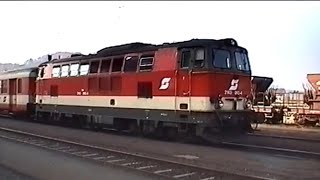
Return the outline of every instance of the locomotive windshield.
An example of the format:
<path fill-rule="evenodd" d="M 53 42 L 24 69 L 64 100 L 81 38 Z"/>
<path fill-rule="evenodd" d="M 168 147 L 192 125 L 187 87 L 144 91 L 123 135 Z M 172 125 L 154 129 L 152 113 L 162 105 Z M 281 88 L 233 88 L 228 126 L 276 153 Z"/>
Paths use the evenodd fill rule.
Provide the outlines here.
<path fill-rule="evenodd" d="M 250 71 L 249 61 L 248 58 L 247 54 L 240 52 L 235 52 L 235 57 L 237 69 L 241 71 Z"/>
<path fill-rule="evenodd" d="M 233 51 L 225 49 L 213 49 L 212 52 L 212 64 L 214 68 L 223 69 L 231 69 L 236 71 L 249 72 L 250 72 L 250 65 L 247 54 L 244 52 Z"/>
<path fill-rule="evenodd" d="M 219 68 L 227 69 L 231 68 L 230 59 L 230 52 L 228 50 L 214 49 L 213 50 L 213 66 Z"/>

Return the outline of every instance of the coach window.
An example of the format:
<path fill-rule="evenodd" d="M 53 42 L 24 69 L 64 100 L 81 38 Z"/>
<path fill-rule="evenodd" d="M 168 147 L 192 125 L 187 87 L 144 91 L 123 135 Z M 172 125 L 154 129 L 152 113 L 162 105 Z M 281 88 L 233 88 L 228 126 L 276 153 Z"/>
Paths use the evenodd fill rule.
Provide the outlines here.
<path fill-rule="evenodd" d="M 70 76 L 77 76 L 78 74 L 79 68 L 79 64 L 71 64 L 70 69 Z"/>
<path fill-rule="evenodd" d="M 2 93 L 2 81 L 0 79 L 0 93 Z"/>
<path fill-rule="evenodd" d="M 7 80 L 2 80 L 1 83 L 1 93 L 7 93 Z"/>
<path fill-rule="evenodd" d="M 137 68 L 137 66 L 139 58 L 136 56 L 129 56 L 125 58 L 124 72 L 136 72 Z"/>
<path fill-rule="evenodd" d="M 80 65 L 80 75 L 87 75 L 89 71 L 89 63 L 84 63 Z"/>
<path fill-rule="evenodd" d="M 69 74 L 69 65 L 63 65 L 61 69 L 61 77 L 67 77 Z"/>
<path fill-rule="evenodd" d="M 140 63 L 139 65 L 140 71 L 151 71 L 153 67 L 154 61 L 154 57 L 148 56 L 150 57 L 146 56 L 142 56 L 140 59 Z"/>
<path fill-rule="evenodd" d="M 122 57 L 118 58 L 114 58 L 113 60 L 112 67 L 112 72 L 120 72 L 122 68 L 124 58 Z"/>
<path fill-rule="evenodd" d="M 184 50 L 186 51 L 182 51 L 181 57 L 180 68 L 187 68 L 185 69 L 189 68 L 189 67 L 191 60 L 192 55 L 191 57 L 191 51 L 189 50 Z"/>
<path fill-rule="evenodd" d="M 100 65 L 100 61 L 92 61 L 90 65 L 90 74 L 98 73 L 99 65 Z"/>
<path fill-rule="evenodd" d="M 22 79 L 18 79 L 18 93 L 21 93 L 22 91 Z"/>
<path fill-rule="evenodd" d="M 110 69 L 111 61 L 111 59 L 105 59 L 107 60 L 102 60 L 100 69 L 100 73 L 108 73 Z"/>
<path fill-rule="evenodd" d="M 52 72 L 52 77 L 59 77 L 60 75 L 60 66 L 54 66 Z"/>
<path fill-rule="evenodd" d="M 205 56 L 205 50 L 203 48 L 199 49 L 201 48 L 195 50 L 195 56 L 194 67 L 202 67 L 204 66 Z"/>

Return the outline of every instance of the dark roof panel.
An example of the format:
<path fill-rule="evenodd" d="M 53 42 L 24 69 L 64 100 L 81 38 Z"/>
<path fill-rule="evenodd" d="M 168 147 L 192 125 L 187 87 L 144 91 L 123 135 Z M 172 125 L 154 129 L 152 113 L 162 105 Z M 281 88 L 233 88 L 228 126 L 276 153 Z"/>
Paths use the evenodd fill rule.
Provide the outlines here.
<path fill-rule="evenodd" d="M 165 43 L 158 45 L 139 42 L 130 43 L 126 44 L 107 47 L 100 50 L 95 54 L 91 54 L 87 55 L 72 57 L 70 58 L 60 59 L 49 61 L 52 62 L 64 62 L 89 59 L 92 58 L 96 58 L 109 56 L 113 56 L 131 53 L 137 52 L 154 51 L 155 51 L 160 48 L 168 48 L 172 47 L 183 48 L 201 46 L 215 46 L 219 47 L 226 46 L 238 46 L 237 41 L 231 38 L 224 38 L 226 39 L 221 39 L 217 40 L 213 39 L 193 39 L 186 41 L 169 43 Z"/>

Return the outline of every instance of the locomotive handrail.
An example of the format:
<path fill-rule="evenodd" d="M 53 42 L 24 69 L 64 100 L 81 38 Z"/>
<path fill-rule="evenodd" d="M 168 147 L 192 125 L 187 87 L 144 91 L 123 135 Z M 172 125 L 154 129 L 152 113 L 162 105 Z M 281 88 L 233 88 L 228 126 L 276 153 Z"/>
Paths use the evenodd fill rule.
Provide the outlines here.
<path fill-rule="evenodd" d="M 191 113 L 191 100 L 192 86 L 192 71 L 194 70 L 191 70 L 193 69 L 189 70 L 189 78 L 188 76 L 189 80 L 189 85 L 187 86 L 189 86 L 188 90 L 189 94 L 188 98 L 189 102 L 189 113 Z"/>
<path fill-rule="evenodd" d="M 175 105 L 174 110 L 176 113 L 177 109 L 177 93 L 178 89 L 177 91 L 178 84 L 177 86 L 177 81 L 178 77 L 177 79 L 178 74 L 178 70 L 176 68 L 175 73 L 175 82 L 174 80 L 175 84 L 175 91 L 174 89 L 175 95 L 175 99 L 174 97 L 175 101 L 174 99 Z"/>

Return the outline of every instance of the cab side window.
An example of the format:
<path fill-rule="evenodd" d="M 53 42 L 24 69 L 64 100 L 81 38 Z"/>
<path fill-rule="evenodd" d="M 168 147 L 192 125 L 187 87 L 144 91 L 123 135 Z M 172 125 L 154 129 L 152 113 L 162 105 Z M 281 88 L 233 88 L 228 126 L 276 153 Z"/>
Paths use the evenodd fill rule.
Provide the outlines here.
<path fill-rule="evenodd" d="M 79 64 L 77 63 L 75 64 L 71 64 L 70 69 L 70 76 L 77 76 L 79 73 Z"/>
<path fill-rule="evenodd" d="M 205 50 L 203 48 L 199 48 L 195 50 L 195 57 L 194 64 L 193 66 L 197 68 L 198 67 L 202 67 L 204 66 L 205 56 Z"/>
<path fill-rule="evenodd" d="M 184 50 L 183 52 L 182 50 L 181 57 L 180 68 L 184 68 L 182 69 L 187 68 L 185 69 L 189 68 L 191 61 L 192 57 L 191 50 Z"/>
<path fill-rule="evenodd" d="M 112 72 L 121 72 L 124 60 L 124 57 L 119 57 L 121 58 L 115 58 L 113 59 L 112 68 Z"/>
<path fill-rule="evenodd" d="M 127 56 L 125 59 L 124 72 L 136 72 L 137 70 L 137 66 L 139 58 L 138 56 Z"/>
<path fill-rule="evenodd" d="M 92 61 L 90 65 L 90 69 L 89 72 L 91 74 L 98 73 L 99 65 L 100 65 L 100 61 Z"/>
<path fill-rule="evenodd" d="M 42 67 L 40 68 L 39 69 L 38 76 L 39 78 L 43 78 L 45 73 L 44 70 L 46 68 Z"/>
<path fill-rule="evenodd" d="M 107 60 L 102 60 L 100 69 L 100 73 L 108 73 L 110 70 L 111 63 L 111 59 L 105 59 Z"/>
<path fill-rule="evenodd" d="M 59 77 L 60 75 L 60 71 L 61 67 L 59 66 L 54 66 L 52 70 L 52 77 Z"/>
<path fill-rule="evenodd" d="M 140 71 L 151 71 L 153 69 L 154 61 L 154 57 L 152 56 L 141 56 L 140 61 L 139 68 L 140 66 Z"/>
<path fill-rule="evenodd" d="M 84 63 L 80 65 L 80 67 L 79 74 L 82 75 L 87 75 L 89 71 L 89 63 Z"/>
<path fill-rule="evenodd" d="M 63 65 L 61 69 L 61 77 L 67 77 L 69 74 L 69 65 Z"/>

